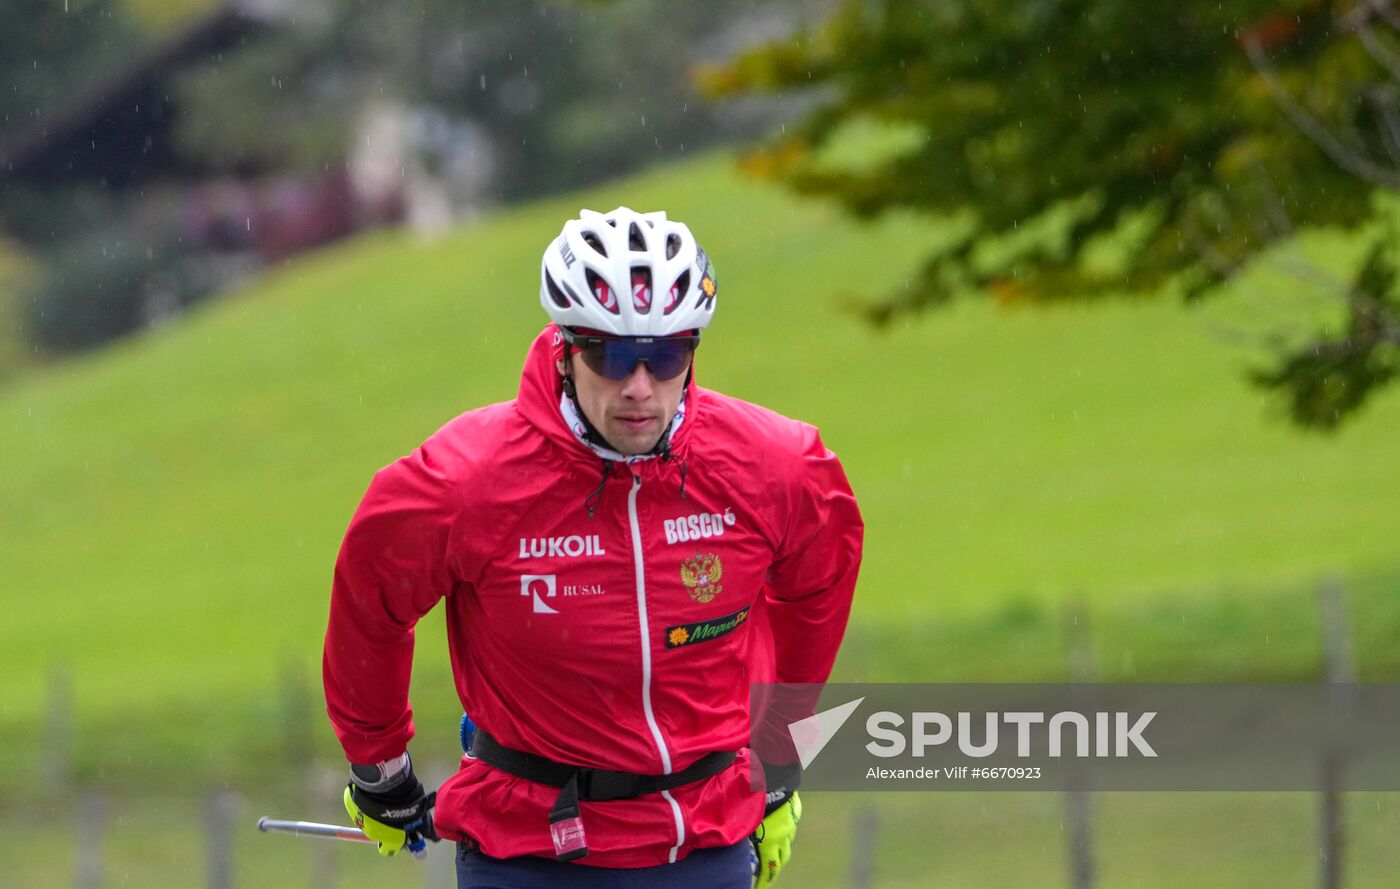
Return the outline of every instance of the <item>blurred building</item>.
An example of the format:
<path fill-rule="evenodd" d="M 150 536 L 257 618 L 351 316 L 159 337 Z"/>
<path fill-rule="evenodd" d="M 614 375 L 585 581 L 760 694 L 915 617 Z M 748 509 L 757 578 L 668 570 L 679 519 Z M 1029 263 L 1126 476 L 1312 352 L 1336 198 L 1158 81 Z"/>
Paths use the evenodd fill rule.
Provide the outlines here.
<path fill-rule="evenodd" d="M 331 241 L 368 226 L 397 222 L 405 217 L 405 180 L 358 174 L 369 163 L 363 149 L 355 153 L 360 162 L 311 175 L 288 172 L 271 163 L 215 162 L 208 155 L 182 150 L 175 132 L 181 109 L 173 81 L 185 69 L 235 53 L 280 28 L 291 27 L 290 4 L 265 0 L 227 2 L 172 34 L 67 103 L 0 134 L 0 185 L 21 184 L 43 189 L 88 184 L 118 197 L 139 195 L 155 184 L 180 195 L 175 214 L 179 240 L 189 249 L 233 253 L 252 251 L 263 262 L 272 262 Z M 373 143 L 393 152 L 382 137 Z"/>
<path fill-rule="evenodd" d="M 700 101 L 689 79 L 694 68 L 756 40 L 789 32 L 832 0 L 715 0 L 714 7 L 653 1 L 631 4 L 425 0 L 408 13 L 391 0 L 216 0 L 212 8 L 158 35 L 136 21 L 125 22 L 123 42 L 112 39 L 122 4 L 77 6 L 73 16 L 52 10 L 40 24 L 68 41 L 57 47 L 33 40 L 34 69 L 24 60 L 30 41 L 11 42 L 10 75 L 29 88 L 0 110 L 0 235 L 35 255 L 44 272 L 23 299 L 27 339 L 41 348 L 88 349 L 178 314 L 182 307 L 232 287 L 259 268 L 375 226 L 404 225 L 429 237 L 490 206 L 591 184 L 765 131 L 801 110 L 799 97 L 747 100 L 716 107 Z"/>

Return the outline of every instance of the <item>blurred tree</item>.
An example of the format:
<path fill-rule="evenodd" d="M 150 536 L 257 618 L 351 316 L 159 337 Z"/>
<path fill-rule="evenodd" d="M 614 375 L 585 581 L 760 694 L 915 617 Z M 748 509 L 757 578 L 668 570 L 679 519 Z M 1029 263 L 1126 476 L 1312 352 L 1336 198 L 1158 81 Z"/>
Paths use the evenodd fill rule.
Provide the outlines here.
<path fill-rule="evenodd" d="M 172 32 L 201 14 L 206 14 L 227 0 L 118 0 L 128 9 L 128 14 L 150 33 Z"/>
<path fill-rule="evenodd" d="M 315 19 L 263 36 L 259 41 L 187 69 L 175 79 L 182 112 L 176 121 L 176 141 L 184 151 L 230 173 L 249 170 L 318 171 L 343 161 L 362 93 L 374 88 L 361 80 L 364 72 L 374 71 L 374 59 L 366 59 L 360 72 L 343 45 L 349 33 L 336 30 L 331 22 Z"/>
<path fill-rule="evenodd" d="M 27 278 L 34 274 L 32 262 L 18 245 L 0 236 L 0 384 L 29 362 L 31 350 L 25 340 L 24 315 L 22 308 L 21 296 L 28 284 Z"/>
<path fill-rule="evenodd" d="M 864 308 L 877 324 L 976 288 L 1004 301 L 1174 289 L 1194 298 L 1230 278 L 1265 247 L 1289 239 L 1299 226 L 1347 226 L 1368 244 L 1360 270 L 1339 289 L 1340 317 L 1312 328 L 1306 342 L 1276 348 L 1277 365 L 1253 375 L 1258 383 L 1285 392 L 1298 424 L 1335 427 L 1400 370 L 1400 323 L 1394 206 L 1373 196 L 1400 186 L 1400 16 L 1391 0 L 1187 0 L 1165 6 L 1118 0 L 848 0 L 822 27 L 750 51 L 701 73 L 700 82 L 712 97 L 816 87 L 823 99 L 809 117 L 745 159 L 752 171 L 780 178 L 801 192 L 835 197 L 860 217 L 902 207 L 958 217 L 961 234 L 929 259 L 910 287 Z M 880 132 L 855 152 L 841 150 L 861 130 Z"/>
<path fill-rule="evenodd" d="M 25 332 L 30 343 L 46 351 L 61 352 L 93 348 L 121 336 L 169 321 L 185 308 L 210 296 L 220 282 L 215 267 L 181 243 L 180 234 L 167 223 L 180 199 L 176 190 L 151 187 L 141 199 L 114 208 L 97 203 L 88 214 L 77 208 L 69 210 L 73 218 L 88 218 L 85 225 L 76 226 L 55 243 L 38 247 L 33 254 L 36 261 L 27 292 Z M 77 191 L 78 198 L 93 197 L 91 191 Z"/>
<path fill-rule="evenodd" d="M 291 186 L 333 180 L 385 186 L 352 211 L 375 220 L 398 218 L 412 193 L 439 224 L 450 213 L 433 188 L 461 173 L 467 207 L 534 196 L 615 176 L 675 153 L 758 131 L 761 124 L 697 102 L 686 74 L 690 65 L 726 51 L 750 23 L 768 31 L 832 0 L 718 0 L 702 6 L 649 0 L 489 2 L 485 0 L 320 0 L 308 4 L 245 0 L 17 0 L 0 6 L 0 173 L 0 220 L 41 265 L 22 301 L 31 342 L 51 350 L 85 349 L 141 328 L 218 289 L 248 266 L 207 255 L 203 272 L 195 254 L 212 248 L 187 225 L 218 199 L 182 201 L 181 186 L 202 178 L 251 188 L 276 175 Z M 112 156 L 125 174 L 113 177 L 99 162 Z M 90 129 L 103 127 L 126 142 L 90 137 Z M 15 158 L 47 163 L 42 177 Z"/>
<path fill-rule="evenodd" d="M 0 143 L 10 142 L 37 128 L 44 128 L 65 103 L 92 87 L 107 73 L 123 64 L 141 44 L 143 34 L 122 4 L 92 0 L 69 0 L 65 4 L 44 0 L 8 0 L 0 6 L 0 116 Z M 31 359 L 33 330 L 26 320 L 35 307 L 34 285 L 46 278 L 38 253 L 50 247 L 56 251 L 93 216 L 93 206 L 111 204 L 89 190 L 80 195 L 68 190 L 59 193 L 7 186 L 0 193 L 0 380 L 11 375 Z"/>
<path fill-rule="evenodd" d="M 515 200 L 618 175 L 670 154 L 756 131 L 755 121 L 739 120 L 699 101 L 685 73 L 724 43 L 726 34 L 749 19 L 798 18 L 808 9 L 829 7 L 827 0 L 789 0 L 761 5 L 752 0 L 714 0 L 706 5 L 639 0 L 591 3 L 538 0 L 511 4 L 481 0 L 327 0 L 319 9 L 301 16 L 282 34 L 200 67 L 183 80 L 188 112 L 179 127 L 186 147 L 234 166 L 278 160 L 311 170 L 341 160 L 354 117 L 376 100 L 433 109 L 448 121 L 469 122 L 484 133 L 492 148 L 492 199 Z"/>
<path fill-rule="evenodd" d="M 124 6 L 101 0 L 68 0 L 64 4 L 47 0 L 8 0 L 0 5 L 0 93 L 0 134 L 11 133 L 60 106 L 64 100 L 91 86 L 102 75 L 120 65 L 140 43 L 141 31 L 125 12 Z"/>

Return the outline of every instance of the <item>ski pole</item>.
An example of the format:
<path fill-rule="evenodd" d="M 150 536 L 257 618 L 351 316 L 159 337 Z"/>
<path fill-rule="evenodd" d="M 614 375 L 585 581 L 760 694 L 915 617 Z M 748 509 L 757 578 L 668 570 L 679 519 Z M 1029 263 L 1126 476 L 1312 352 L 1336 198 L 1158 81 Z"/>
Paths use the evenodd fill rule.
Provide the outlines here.
<path fill-rule="evenodd" d="M 366 836 L 360 829 L 354 827 L 303 821 L 278 820 L 267 817 L 261 817 L 257 825 L 259 830 L 263 832 L 287 833 L 299 836 L 308 836 L 353 842 L 374 844 L 376 841 Z"/>
<path fill-rule="evenodd" d="M 258 820 L 258 829 L 263 832 L 287 833 L 298 836 L 304 836 L 377 845 L 377 841 L 367 836 L 359 829 L 354 827 L 303 821 L 276 820 L 265 816 Z M 426 844 L 422 838 L 416 838 L 405 845 L 416 860 L 426 859 Z"/>

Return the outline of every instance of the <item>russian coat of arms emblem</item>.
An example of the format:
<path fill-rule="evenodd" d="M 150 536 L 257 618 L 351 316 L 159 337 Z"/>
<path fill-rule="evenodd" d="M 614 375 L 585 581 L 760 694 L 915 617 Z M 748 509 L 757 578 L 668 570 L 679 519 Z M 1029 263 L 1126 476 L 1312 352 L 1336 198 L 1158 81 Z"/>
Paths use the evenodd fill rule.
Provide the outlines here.
<path fill-rule="evenodd" d="M 716 554 L 701 554 L 683 562 L 680 567 L 681 581 L 689 589 L 691 598 L 700 603 L 708 603 L 722 592 L 721 580 L 723 572 L 722 563 Z"/>

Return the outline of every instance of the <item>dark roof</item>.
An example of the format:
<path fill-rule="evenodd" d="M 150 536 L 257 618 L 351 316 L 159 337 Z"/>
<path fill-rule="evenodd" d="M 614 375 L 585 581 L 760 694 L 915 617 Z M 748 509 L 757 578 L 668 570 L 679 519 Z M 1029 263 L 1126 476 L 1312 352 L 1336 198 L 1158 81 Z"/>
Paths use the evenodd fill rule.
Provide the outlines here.
<path fill-rule="evenodd" d="M 237 46 L 274 25 L 274 19 L 251 4 L 231 3 L 214 10 L 65 105 L 27 127 L 0 138 L 0 179 L 47 183 L 80 179 L 118 187 L 136 183 L 157 175 L 198 174 L 197 163 L 179 155 L 172 142 L 171 131 L 176 109 L 168 90 L 171 76 L 183 67 Z"/>

